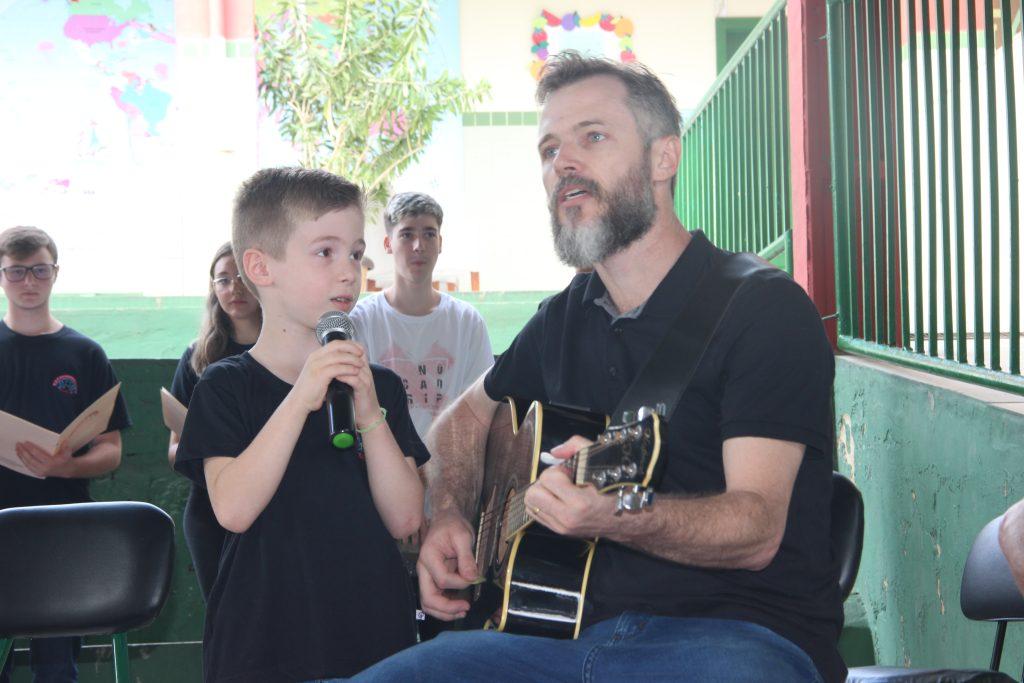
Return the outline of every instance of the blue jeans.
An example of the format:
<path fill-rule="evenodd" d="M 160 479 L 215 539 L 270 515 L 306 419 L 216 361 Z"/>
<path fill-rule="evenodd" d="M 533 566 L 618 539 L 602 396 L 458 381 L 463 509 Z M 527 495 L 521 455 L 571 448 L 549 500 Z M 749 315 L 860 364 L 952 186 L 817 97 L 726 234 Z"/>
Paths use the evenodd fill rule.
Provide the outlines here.
<path fill-rule="evenodd" d="M 660 617 L 634 613 L 626 613 L 584 629 L 577 640 L 560 640 L 487 631 L 444 632 L 432 640 L 400 652 L 355 676 L 351 681 L 368 682 L 496 681 L 529 683 L 575 681 L 590 683 L 630 681 L 690 681 L 702 683 L 733 683 L 775 681 L 791 683 L 823 683 L 810 657 L 794 644 L 762 626 L 734 620 Z"/>
<path fill-rule="evenodd" d="M 77 657 L 81 647 L 81 639 L 77 637 L 62 637 L 60 638 L 35 638 L 30 640 L 30 665 L 34 683 L 74 683 L 78 680 Z M 12 651 L 4 669 L 0 674 L 0 683 L 9 683 L 11 674 L 13 655 Z"/>

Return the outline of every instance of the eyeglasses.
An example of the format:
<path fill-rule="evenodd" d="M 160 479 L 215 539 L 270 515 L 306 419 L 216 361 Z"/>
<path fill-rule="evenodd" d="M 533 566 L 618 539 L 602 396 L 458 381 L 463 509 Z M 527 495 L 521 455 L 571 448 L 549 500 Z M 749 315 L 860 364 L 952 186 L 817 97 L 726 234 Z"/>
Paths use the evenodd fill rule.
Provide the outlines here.
<path fill-rule="evenodd" d="M 0 268 L 0 272 L 11 282 L 19 282 L 24 280 L 30 271 L 36 280 L 50 280 L 58 270 L 57 264 L 48 264 L 44 263 L 31 266 L 11 266 Z"/>
<path fill-rule="evenodd" d="M 242 282 L 242 274 L 231 277 L 224 277 L 214 278 L 212 281 L 213 286 L 218 289 L 229 289 L 237 282 Z"/>

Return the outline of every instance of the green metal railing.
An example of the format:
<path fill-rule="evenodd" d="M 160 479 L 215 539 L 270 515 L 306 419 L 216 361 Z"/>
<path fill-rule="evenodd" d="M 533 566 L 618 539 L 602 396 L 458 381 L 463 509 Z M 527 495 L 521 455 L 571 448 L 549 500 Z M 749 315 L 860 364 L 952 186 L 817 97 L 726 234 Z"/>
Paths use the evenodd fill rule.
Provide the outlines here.
<path fill-rule="evenodd" d="M 839 346 L 1023 393 L 1020 360 L 1020 221 L 1016 89 L 1024 40 L 1015 30 L 1010 0 L 828 0 L 828 33 Z"/>
<path fill-rule="evenodd" d="M 682 155 L 675 196 L 675 209 L 682 222 L 690 229 L 701 228 L 716 245 L 731 250 L 756 252 L 792 272 L 789 129 L 785 0 L 781 0 L 765 15 L 729 61 L 685 125 L 682 134 Z"/>

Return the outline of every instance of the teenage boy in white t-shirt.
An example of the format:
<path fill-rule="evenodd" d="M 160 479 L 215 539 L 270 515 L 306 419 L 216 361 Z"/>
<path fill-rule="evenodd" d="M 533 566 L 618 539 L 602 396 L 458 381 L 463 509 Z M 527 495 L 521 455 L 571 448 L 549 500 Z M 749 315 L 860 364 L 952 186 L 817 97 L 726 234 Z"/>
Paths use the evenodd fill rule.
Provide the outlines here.
<path fill-rule="evenodd" d="M 399 193 L 390 198 L 384 213 L 385 230 L 384 246 L 386 253 L 394 257 L 395 275 L 392 286 L 359 302 L 352 313 L 357 339 L 363 343 L 373 362 L 389 367 L 402 378 L 407 394 L 411 416 L 419 434 L 423 437 L 436 416 L 493 364 L 493 355 L 484 320 L 472 306 L 432 288 L 433 271 L 442 247 L 441 227 L 444 212 L 432 197 L 421 193 Z"/>

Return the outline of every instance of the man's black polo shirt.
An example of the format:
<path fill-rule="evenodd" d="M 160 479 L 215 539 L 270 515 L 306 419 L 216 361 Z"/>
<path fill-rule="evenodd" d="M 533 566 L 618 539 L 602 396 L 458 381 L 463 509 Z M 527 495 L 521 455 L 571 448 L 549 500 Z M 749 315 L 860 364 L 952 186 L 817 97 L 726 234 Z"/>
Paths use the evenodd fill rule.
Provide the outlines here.
<path fill-rule="evenodd" d="M 829 541 L 832 437 L 831 402 L 834 359 L 816 309 L 799 285 L 781 270 L 758 274 L 737 296 L 681 400 L 670 424 L 664 425 L 661 457 L 667 461 L 658 491 L 704 495 L 725 490 L 721 443 L 731 437 L 754 436 L 798 442 L 808 446 L 795 483 L 781 548 L 769 566 L 761 571 L 706 569 L 661 560 L 608 541 L 599 542 L 589 583 L 586 625 L 629 610 L 662 615 L 740 619 L 763 625 L 798 645 L 811 656 L 827 682 L 845 680 L 845 668 L 835 645 L 843 622 L 836 567 L 832 561 Z M 645 305 L 616 318 L 609 310 L 606 289 L 596 272 L 577 276 L 564 291 L 545 301 L 486 377 L 485 388 L 492 400 L 510 396 L 610 413 L 663 337 L 703 272 L 726 253 L 713 246 L 699 230 Z"/>

